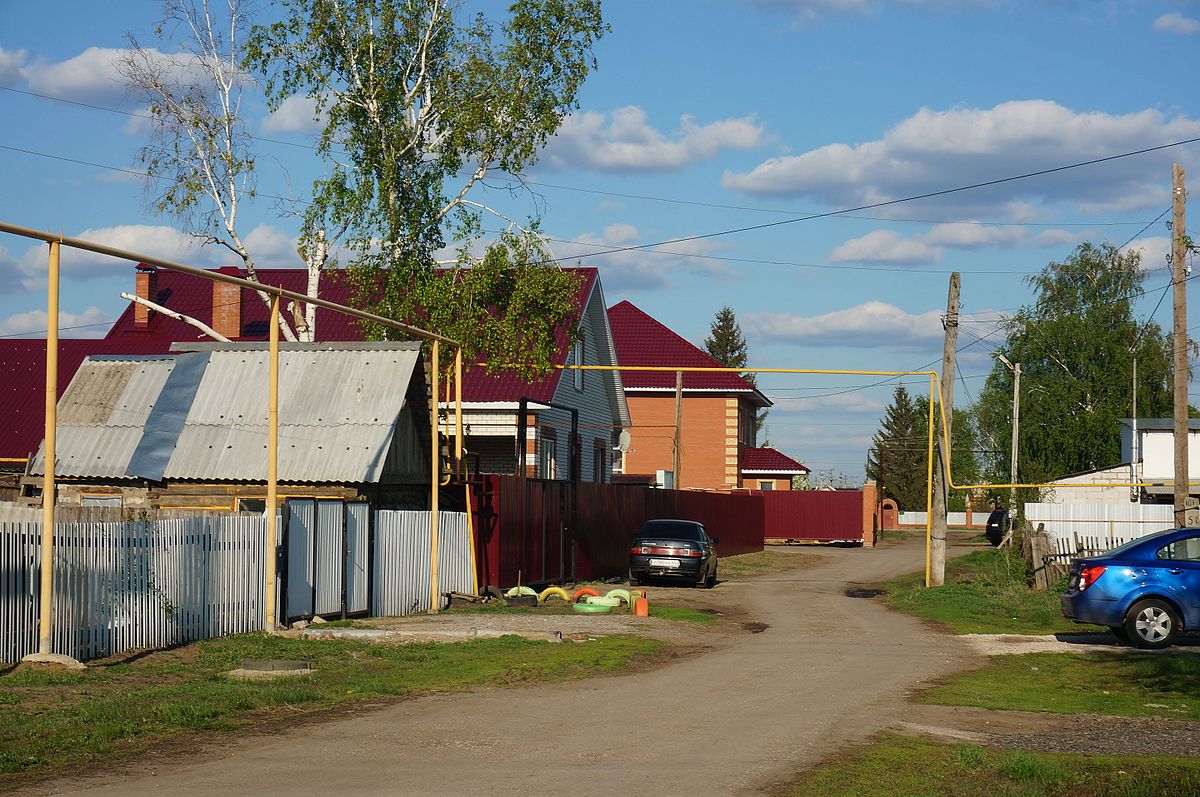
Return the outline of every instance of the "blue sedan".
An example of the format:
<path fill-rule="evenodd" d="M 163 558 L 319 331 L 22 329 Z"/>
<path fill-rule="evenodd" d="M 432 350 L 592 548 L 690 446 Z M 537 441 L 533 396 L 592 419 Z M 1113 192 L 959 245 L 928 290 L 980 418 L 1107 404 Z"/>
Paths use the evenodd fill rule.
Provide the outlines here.
<path fill-rule="evenodd" d="M 1200 629 L 1200 527 L 1167 530 L 1135 540 L 1098 556 L 1072 560 L 1068 588 L 1061 598 L 1062 611 L 1065 617 L 1076 622 L 1108 626 L 1118 638 L 1144 648 L 1162 648 L 1170 645 L 1180 631 Z"/>

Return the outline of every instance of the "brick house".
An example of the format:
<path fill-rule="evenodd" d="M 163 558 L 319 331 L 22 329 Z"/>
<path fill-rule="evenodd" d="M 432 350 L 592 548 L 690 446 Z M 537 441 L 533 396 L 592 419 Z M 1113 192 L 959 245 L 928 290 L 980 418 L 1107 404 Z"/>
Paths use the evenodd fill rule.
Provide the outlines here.
<path fill-rule="evenodd" d="M 807 472 L 803 465 L 773 449 L 758 449 L 753 419 L 761 408 L 771 406 L 771 401 L 748 381 L 733 373 L 684 372 L 682 378 L 681 424 L 678 433 L 681 454 L 679 473 L 674 475 L 674 486 L 683 489 L 717 489 L 760 488 L 759 482 L 771 482 L 773 489 L 790 489 L 790 471 Z M 676 436 L 675 373 L 667 372 L 621 370 L 621 376 L 631 415 L 630 444 L 621 464 L 625 480 L 647 482 L 659 471 L 672 471 Z M 626 300 L 608 309 L 608 315 L 619 362 L 622 366 L 686 367 L 722 367 L 718 361 Z M 778 469 L 760 471 L 758 465 Z M 746 473 L 748 465 L 757 469 Z"/>

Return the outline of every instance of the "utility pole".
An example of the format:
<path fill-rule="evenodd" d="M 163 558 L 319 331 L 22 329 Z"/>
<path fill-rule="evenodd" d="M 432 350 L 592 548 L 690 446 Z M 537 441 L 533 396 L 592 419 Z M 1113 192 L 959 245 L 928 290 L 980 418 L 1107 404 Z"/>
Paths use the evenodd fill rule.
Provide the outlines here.
<path fill-rule="evenodd" d="M 940 381 L 942 408 L 941 417 L 945 418 L 943 433 L 937 436 L 937 450 L 939 454 L 935 462 L 933 505 L 930 546 L 930 586 L 941 586 L 944 582 L 950 449 L 948 444 L 951 439 L 953 411 L 953 391 L 956 369 L 956 345 L 959 320 L 959 305 L 960 273 L 952 272 L 950 279 L 946 314 L 944 320 L 944 347 Z"/>
<path fill-rule="evenodd" d="M 1010 467 L 1010 484 L 1017 484 L 1018 474 L 1019 418 L 1019 398 L 1021 363 L 1011 363 L 1003 354 L 997 353 L 998 359 L 1014 373 L 1013 394 L 1013 399 L 1011 417 L 1012 433 Z M 1011 487 L 1010 492 L 1009 515 L 1010 519 L 1015 519 L 1016 515 L 1017 487 Z"/>
<path fill-rule="evenodd" d="M 1187 253 L 1185 219 L 1186 194 L 1183 167 L 1174 163 L 1172 173 L 1173 217 L 1172 224 L 1173 326 L 1174 412 L 1173 416 L 1174 446 L 1174 513 L 1176 526 L 1186 526 L 1186 512 L 1189 493 L 1188 451 L 1188 388 L 1189 374 L 1187 350 L 1186 291 L 1186 259 Z"/>

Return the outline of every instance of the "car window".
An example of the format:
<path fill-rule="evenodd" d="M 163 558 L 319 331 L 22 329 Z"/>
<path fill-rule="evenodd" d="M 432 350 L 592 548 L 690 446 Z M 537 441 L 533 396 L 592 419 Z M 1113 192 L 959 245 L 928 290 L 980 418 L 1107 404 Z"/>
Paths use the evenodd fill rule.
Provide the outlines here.
<path fill-rule="evenodd" d="M 1182 538 L 1164 546 L 1156 551 L 1156 558 L 1161 560 L 1178 561 L 1187 561 L 1200 562 L 1200 536 Z"/>
<path fill-rule="evenodd" d="M 693 540 L 698 541 L 704 539 L 704 532 L 702 527 L 695 523 L 675 521 L 646 521 L 639 534 L 640 537 L 663 537 L 673 539 Z"/>

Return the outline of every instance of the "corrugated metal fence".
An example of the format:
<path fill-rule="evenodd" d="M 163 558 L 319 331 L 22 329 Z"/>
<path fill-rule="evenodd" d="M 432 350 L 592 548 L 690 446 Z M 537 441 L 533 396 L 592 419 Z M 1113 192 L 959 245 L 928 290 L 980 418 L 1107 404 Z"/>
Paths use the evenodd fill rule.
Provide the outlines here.
<path fill-rule="evenodd" d="M 84 661 L 133 649 L 161 647 L 212 637 L 262 628 L 265 521 L 260 515 L 212 513 L 120 521 L 78 521 L 58 523 L 55 536 L 55 601 L 51 649 Z M 309 536 L 298 534 L 292 543 L 313 555 L 291 574 L 281 600 L 294 588 L 302 609 L 306 596 L 309 617 L 313 608 L 338 612 L 344 591 L 348 607 L 365 607 L 369 592 L 371 613 L 400 615 L 431 608 L 429 512 L 378 510 L 371 513 L 365 504 L 341 506 L 341 502 L 320 502 Z M 36 649 L 40 574 L 41 522 L 0 522 L 0 662 L 15 662 Z M 465 513 L 443 512 L 440 516 L 439 591 L 469 591 L 473 588 L 469 529 Z M 103 517 L 103 513 L 74 513 L 82 517 Z M 302 611 L 284 609 L 280 614 L 305 615 Z M 290 548 L 283 555 L 292 564 Z"/>
<path fill-rule="evenodd" d="M 1122 504 L 1087 504 L 1025 503 L 1025 517 L 1034 527 L 1043 522 L 1052 541 L 1065 540 L 1076 546 L 1086 539 L 1088 550 L 1099 546 L 1106 550 L 1126 542 L 1174 526 L 1173 506 L 1128 503 Z"/>

